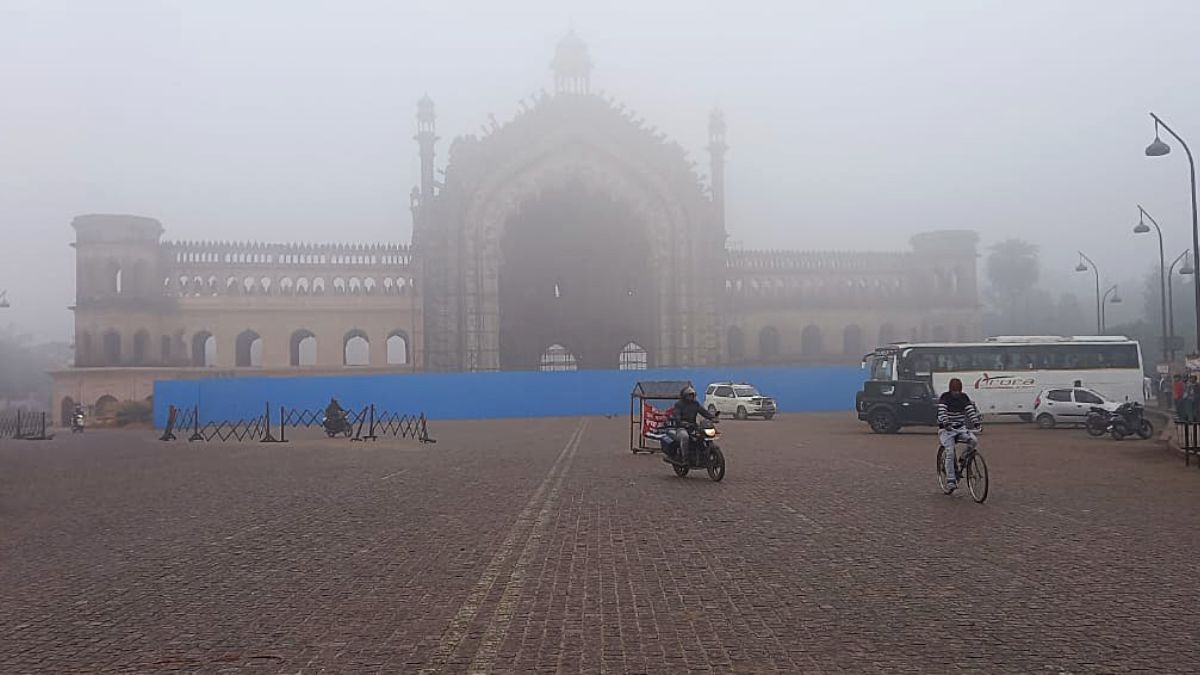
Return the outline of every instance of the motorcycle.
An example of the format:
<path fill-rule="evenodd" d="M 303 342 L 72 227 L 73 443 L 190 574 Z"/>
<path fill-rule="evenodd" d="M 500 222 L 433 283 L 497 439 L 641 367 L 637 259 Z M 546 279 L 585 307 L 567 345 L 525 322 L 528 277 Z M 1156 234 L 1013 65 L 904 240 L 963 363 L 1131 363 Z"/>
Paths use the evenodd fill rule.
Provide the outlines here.
<path fill-rule="evenodd" d="M 1102 407 L 1096 406 L 1092 406 L 1085 420 L 1085 428 L 1088 434 L 1095 437 L 1099 437 L 1104 435 L 1109 432 L 1109 423 L 1110 411 Z"/>
<path fill-rule="evenodd" d="M 724 456 L 717 442 L 720 437 L 720 433 L 713 422 L 701 417 L 696 425 L 686 424 L 679 426 L 666 426 L 662 431 L 682 428 L 689 432 L 688 457 L 680 457 L 680 448 L 673 435 L 660 432 L 659 438 L 664 454 L 664 461 L 671 464 L 677 476 L 686 477 L 691 469 L 705 469 L 712 481 L 719 482 L 724 478 L 726 468 Z"/>
<path fill-rule="evenodd" d="M 85 424 L 83 413 L 73 413 L 71 421 L 71 429 L 72 433 L 83 433 Z"/>
<path fill-rule="evenodd" d="M 1141 403 L 1133 402 L 1128 402 L 1121 405 L 1110 414 L 1108 428 L 1114 440 L 1122 440 L 1127 436 L 1135 434 L 1144 440 L 1151 438 L 1153 434 L 1153 427 L 1150 421 L 1144 417 L 1144 407 Z"/>
<path fill-rule="evenodd" d="M 331 416 L 323 416 L 321 420 L 321 425 L 329 438 L 333 438 L 339 435 L 350 437 L 353 431 L 353 426 L 345 414 Z"/>

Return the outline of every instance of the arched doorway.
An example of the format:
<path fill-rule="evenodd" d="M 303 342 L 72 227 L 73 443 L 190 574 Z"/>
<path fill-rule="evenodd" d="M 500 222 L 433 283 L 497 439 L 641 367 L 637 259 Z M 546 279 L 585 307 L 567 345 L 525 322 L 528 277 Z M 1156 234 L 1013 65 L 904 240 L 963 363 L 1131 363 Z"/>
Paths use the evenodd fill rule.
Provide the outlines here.
<path fill-rule="evenodd" d="M 768 360 L 778 358 L 781 352 L 781 340 L 779 330 L 773 326 L 769 326 L 762 328 L 759 334 L 759 352 L 760 358 Z"/>
<path fill-rule="evenodd" d="M 72 418 L 76 404 L 73 398 L 68 396 L 62 399 L 60 407 L 60 425 L 63 427 L 69 427 L 71 423 Z"/>
<path fill-rule="evenodd" d="M 820 329 L 814 325 L 809 325 L 802 331 L 801 338 L 801 355 L 808 357 L 815 357 L 819 356 L 823 353 L 822 334 Z"/>
<path fill-rule="evenodd" d="M 104 365 L 115 366 L 121 364 L 122 353 L 121 336 L 117 331 L 111 330 L 103 334 L 103 343 Z"/>
<path fill-rule="evenodd" d="M 235 347 L 236 354 L 235 363 L 237 367 L 261 367 L 263 343 L 261 336 L 253 330 L 245 330 L 237 336 Z"/>
<path fill-rule="evenodd" d="M 365 332 L 359 329 L 353 329 L 345 335 L 343 341 L 344 366 L 366 366 L 370 364 L 370 345 L 369 340 Z"/>
<path fill-rule="evenodd" d="M 849 357 L 859 357 L 863 356 L 865 348 L 862 331 L 861 327 L 856 324 L 851 324 L 844 329 L 843 336 L 843 355 Z"/>
<path fill-rule="evenodd" d="M 104 395 L 99 398 L 96 403 L 94 409 L 94 416 L 99 419 L 108 418 L 115 416 L 119 403 L 118 399 L 110 395 Z"/>
<path fill-rule="evenodd" d="M 731 362 L 739 362 L 745 358 L 745 337 L 741 328 L 734 326 L 728 329 L 727 340 L 727 346 L 728 360 Z"/>
<path fill-rule="evenodd" d="M 580 181 L 573 181 L 526 199 L 505 224 L 499 244 L 500 257 L 497 280 L 499 308 L 499 364 L 504 369 L 528 369 L 542 366 L 540 345 L 569 343 L 576 363 L 599 368 L 612 363 L 612 345 L 626 342 L 631 337 L 649 353 L 655 350 L 657 295 L 645 227 L 627 205 L 602 192 L 590 189 Z"/>
<path fill-rule="evenodd" d="M 292 367 L 307 367 L 316 365 L 317 359 L 317 338 L 312 332 L 306 329 L 294 331 L 290 339 L 289 352 L 289 362 Z"/>

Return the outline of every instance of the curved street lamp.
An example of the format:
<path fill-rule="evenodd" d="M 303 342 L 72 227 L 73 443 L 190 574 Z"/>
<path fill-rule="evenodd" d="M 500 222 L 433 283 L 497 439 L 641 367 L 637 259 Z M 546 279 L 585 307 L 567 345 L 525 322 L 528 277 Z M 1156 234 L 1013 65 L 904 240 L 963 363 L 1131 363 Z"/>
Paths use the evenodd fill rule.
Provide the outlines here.
<path fill-rule="evenodd" d="M 1103 310 L 1103 306 L 1108 303 L 1117 304 L 1122 302 L 1118 292 L 1118 285 L 1115 284 L 1105 291 L 1102 297 L 1101 334 L 1105 334 L 1106 330 L 1107 330 L 1105 313 Z M 1109 297 L 1111 293 L 1111 298 Z"/>
<path fill-rule="evenodd" d="M 1095 276 L 1096 304 L 1096 319 L 1097 335 L 1102 334 L 1102 313 L 1100 285 L 1098 268 L 1093 261 L 1080 251 L 1078 251 L 1080 260 L 1075 269 L 1076 272 L 1085 272 L 1089 270 L 1089 265 Z"/>
<path fill-rule="evenodd" d="M 1175 258 L 1168 267 L 1167 275 L 1168 281 L 1167 288 L 1168 310 L 1168 335 L 1173 343 L 1175 335 L 1174 320 L 1173 287 L 1173 275 L 1175 271 L 1175 267 L 1181 262 L 1183 263 L 1179 270 L 1179 274 L 1184 275 L 1193 275 L 1195 271 L 1190 259 L 1191 250 L 1187 249 Z M 1172 344 L 1170 351 L 1170 360 L 1174 362 L 1175 356 L 1175 346 Z"/>
<path fill-rule="evenodd" d="M 1165 129 L 1169 134 L 1177 140 L 1184 149 L 1189 163 L 1190 179 L 1190 192 L 1192 219 L 1192 234 L 1193 238 L 1192 257 L 1193 269 L 1200 268 L 1200 224 L 1197 213 L 1196 178 L 1194 159 L 1187 143 L 1155 114 L 1151 112 L 1150 115 L 1155 123 L 1155 139 L 1145 149 L 1146 156 L 1153 157 L 1164 156 L 1170 152 L 1170 147 L 1159 137 L 1159 128 Z M 1196 314 L 1196 351 L 1200 354 L 1200 283 L 1194 283 Z"/>
<path fill-rule="evenodd" d="M 9 308 L 10 304 L 7 298 L 7 290 L 0 290 L 0 309 Z"/>
<path fill-rule="evenodd" d="M 1159 246 L 1160 260 L 1160 292 L 1162 337 L 1161 341 L 1162 351 L 1162 357 L 1164 362 L 1169 360 L 1169 353 L 1167 323 L 1166 272 L 1163 238 L 1161 230 L 1156 220 L 1138 203 L 1139 223 L 1132 229 L 1136 234 L 1149 233 L 1150 229 L 1146 224 L 1144 220 L 1149 219 L 1157 233 Z"/>

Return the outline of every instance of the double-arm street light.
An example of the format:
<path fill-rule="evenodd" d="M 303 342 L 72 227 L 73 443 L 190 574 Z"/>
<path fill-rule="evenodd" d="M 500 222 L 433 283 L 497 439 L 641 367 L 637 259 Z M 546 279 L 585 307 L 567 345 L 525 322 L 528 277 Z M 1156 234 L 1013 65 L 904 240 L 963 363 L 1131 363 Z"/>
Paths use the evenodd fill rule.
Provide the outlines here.
<path fill-rule="evenodd" d="M 1159 246 L 1160 260 L 1160 290 L 1161 312 L 1161 335 L 1162 357 L 1164 362 L 1169 361 L 1169 338 L 1167 322 L 1166 271 L 1163 237 L 1161 229 L 1155 219 L 1138 204 L 1137 207 L 1139 211 L 1139 223 L 1135 227 L 1133 231 L 1138 234 L 1150 232 L 1150 228 L 1146 225 L 1145 220 L 1149 219 L 1157 233 Z"/>
<path fill-rule="evenodd" d="M 1096 308 L 1096 325 L 1097 335 L 1103 334 L 1102 327 L 1102 316 L 1099 274 L 1098 268 L 1093 261 L 1080 251 L 1078 251 L 1081 260 L 1075 268 L 1076 272 L 1085 272 L 1089 270 L 1089 265 L 1095 276 Z"/>
<path fill-rule="evenodd" d="M 1190 177 L 1190 198 L 1191 202 L 1193 243 L 1192 252 L 1192 269 L 1200 268 L 1200 224 L 1197 213 L 1196 176 L 1193 156 L 1186 142 L 1177 134 L 1154 113 L 1149 113 L 1155 123 L 1155 140 L 1145 148 L 1146 156 L 1155 157 L 1164 156 L 1170 152 L 1170 147 L 1159 138 L 1159 128 L 1165 129 L 1183 147 L 1189 163 Z M 1200 283 L 1193 282 L 1194 287 L 1196 310 L 1196 352 L 1200 354 Z"/>
<path fill-rule="evenodd" d="M 1107 329 L 1106 322 L 1106 313 L 1104 310 L 1104 304 L 1110 303 L 1117 304 L 1122 302 L 1118 292 L 1118 285 L 1115 284 L 1104 292 L 1101 302 L 1101 334 L 1105 334 Z"/>

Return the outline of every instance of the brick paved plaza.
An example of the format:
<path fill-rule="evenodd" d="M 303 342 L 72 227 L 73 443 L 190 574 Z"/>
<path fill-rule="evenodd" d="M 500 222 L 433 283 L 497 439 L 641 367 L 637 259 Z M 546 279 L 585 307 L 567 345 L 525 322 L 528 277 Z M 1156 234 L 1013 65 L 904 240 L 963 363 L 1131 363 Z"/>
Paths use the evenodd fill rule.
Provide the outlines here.
<path fill-rule="evenodd" d="M 657 456 L 632 456 L 625 419 L 566 419 L 436 424 L 437 445 L 299 441 L 286 445 L 157 443 L 146 433 L 97 431 L 44 443 L 0 442 L 0 672 L 613 672 L 1178 672 L 1200 672 L 1200 475 L 1154 443 L 1087 438 L 1081 431 L 1041 431 L 1025 425 L 991 425 L 982 442 L 992 473 L 992 494 L 984 506 L 936 491 L 931 432 L 874 437 L 848 415 L 818 415 L 722 425 L 730 473 L 719 485 L 698 474 L 679 480 Z"/>

